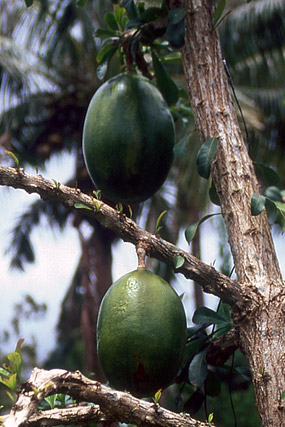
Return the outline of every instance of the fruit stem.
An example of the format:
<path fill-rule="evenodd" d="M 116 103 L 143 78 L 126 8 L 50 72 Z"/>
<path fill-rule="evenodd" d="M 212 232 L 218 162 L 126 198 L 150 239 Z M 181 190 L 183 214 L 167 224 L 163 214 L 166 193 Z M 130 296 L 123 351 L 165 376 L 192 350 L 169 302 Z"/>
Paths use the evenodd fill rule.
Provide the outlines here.
<path fill-rule="evenodd" d="M 145 260 L 146 254 L 146 250 L 142 245 L 140 242 L 136 247 L 137 256 L 138 260 L 138 264 L 137 269 L 146 269 Z"/>

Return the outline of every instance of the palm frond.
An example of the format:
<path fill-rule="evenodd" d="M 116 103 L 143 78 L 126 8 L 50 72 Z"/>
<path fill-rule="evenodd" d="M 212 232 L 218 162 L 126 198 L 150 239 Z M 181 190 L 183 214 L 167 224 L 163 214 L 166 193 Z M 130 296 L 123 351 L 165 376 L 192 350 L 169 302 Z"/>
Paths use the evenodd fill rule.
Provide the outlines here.
<path fill-rule="evenodd" d="M 35 254 L 31 239 L 31 234 L 35 227 L 39 225 L 40 219 L 42 215 L 46 216 L 50 225 L 52 228 L 57 227 L 61 230 L 64 228 L 70 211 L 66 209 L 63 205 L 52 201 L 46 201 L 38 200 L 29 206 L 28 210 L 19 217 L 17 222 L 12 231 L 12 235 L 9 247 L 5 252 L 12 254 L 10 263 L 10 267 L 15 269 L 24 270 L 25 264 L 28 263 L 33 263 L 35 260 Z"/>
<path fill-rule="evenodd" d="M 247 88 L 239 87 L 235 89 L 236 93 L 247 127 L 254 132 L 260 132 L 264 131 L 265 127 L 265 121 L 266 121 L 264 113 L 261 108 L 258 102 L 252 94 L 251 90 L 247 91 Z M 242 121 L 241 113 L 237 107 L 237 113 L 241 123 Z"/>
<path fill-rule="evenodd" d="M 250 87 L 246 86 L 246 87 L 239 86 L 239 91 L 245 94 L 250 98 L 256 101 L 258 105 L 262 107 L 263 111 L 269 115 L 274 115 L 278 119 L 285 118 L 285 105 L 284 101 L 285 97 L 285 91 L 284 86 L 282 83 L 279 88 L 275 88 L 266 87 L 262 88 Z"/>
<path fill-rule="evenodd" d="M 220 31 L 223 53 L 230 71 L 233 82 L 242 104 L 242 97 L 246 96 L 256 103 L 256 110 L 263 125 L 258 129 L 255 125 L 255 116 L 252 109 L 249 111 L 246 104 L 242 106 L 246 122 L 252 125 L 250 130 L 253 150 L 252 148 L 251 153 L 254 158 L 267 161 L 269 157 L 284 176 L 279 160 L 284 158 L 284 122 L 285 118 L 284 97 L 285 51 L 285 0 L 256 0 L 248 3 L 239 4 L 235 3 L 232 11 L 220 26 Z M 274 151 L 279 154 L 275 156 Z"/>
<path fill-rule="evenodd" d="M 23 2 L 20 0 L 15 0 L 12 2 L 8 2 L 4 0 L 0 0 L 0 18 L 1 26 L 0 28 L 1 34 L 10 37 L 13 33 L 24 13 L 26 8 L 23 7 Z"/>
<path fill-rule="evenodd" d="M 220 27 L 221 38 L 224 55 L 230 68 L 234 69 L 236 65 L 245 62 L 251 61 L 252 64 L 263 62 L 269 66 L 267 71 L 273 72 L 275 67 L 269 62 L 271 52 L 274 52 L 274 59 L 279 61 L 284 64 L 285 40 L 285 24 L 284 20 L 285 8 L 285 2 L 282 0 L 257 0 L 240 6 L 233 10 L 231 14 L 224 20 Z"/>
<path fill-rule="evenodd" d="M 22 166 L 28 163 L 32 165 L 42 166 L 44 158 L 40 154 L 37 148 L 38 144 L 37 141 L 46 129 L 46 123 L 50 120 L 51 114 L 51 103 L 55 96 L 55 93 L 45 92 L 37 92 L 33 94 L 24 95 L 18 98 L 18 103 L 3 111 L 0 117 L 0 136 L 8 132 L 11 136 L 3 147 L 13 152 L 19 159 Z"/>
<path fill-rule="evenodd" d="M 285 5 L 283 0 L 254 0 L 248 3 L 244 3 L 238 7 L 237 6 L 231 14 L 231 19 L 236 21 L 238 25 L 239 24 L 243 26 L 248 26 L 248 29 L 254 22 L 254 24 L 259 21 L 264 23 L 268 22 L 271 16 L 276 13 L 281 13 L 285 11 Z"/>
<path fill-rule="evenodd" d="M 0 36 L 0 76 L 1 80 L 0 95 L 4 101 L 1 109 L 7 109 L 20 100 L 21 96 L 38 91 L 39 89 L 55 87 L 55 74 L 49 71 L 41 57 L 17 44 L 12 40 L 6 37 Z"/>
<path fill-rule="evenodd" d="M 55 67 L 59 60 L 61 64 L 72 64 L 76 66 L 80 65 L 82 68 L 82 55 L 87 52 L 96 56 L 97 49 L 93 35 L 94 29 L 90 14 L 83 8 L 78 7 L 75 0 L 61 2 L 38 2 L 37 14 L 30 21 L 29 30 L 27 33 L 27 41 L 28 45 L 35 47 L 40 53 L 44 55 L 46 62 L 51 66 Z"/>

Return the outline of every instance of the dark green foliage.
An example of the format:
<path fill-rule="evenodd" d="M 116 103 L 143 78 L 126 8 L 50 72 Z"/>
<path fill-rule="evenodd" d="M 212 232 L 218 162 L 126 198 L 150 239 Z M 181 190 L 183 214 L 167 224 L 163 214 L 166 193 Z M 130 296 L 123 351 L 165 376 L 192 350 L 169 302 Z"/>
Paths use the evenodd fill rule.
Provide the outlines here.
<path fill-rule="evenodd" d="M 208 138 L 203 144 L 200 149 L 198 153 L 197 160 L 197 169 L 200 176 L 207 179 L 210 177 L 210 173 L 211 163 L 213 158 L 216 153 L 218 144 L 218 140 L 215 138 Z"/>
<path fill-rule="evenodd" d="M 176 84 L 167 72 L 165 68 L 159 59 L 154 50 L 152 50 L 152 58 L 155 74 L 157 86 L 161 93 L 163 94 L 164 98 L 169 105 L 174 104 L 178 101 L 179 94 L 178 93 L 178 89 Z"/>
<path fill-rule="evenodd" d="M 185 29 L 184 18 L 187 12 L 187 7 L 180 7 L 173 9 L 169 12 L 168 17 L 168 23 L 166 31 L 166 38 L 170 44 L 174 48 L 180 48 L 184 45 Z"/>
<path fill-rule="evenodd" d="M 201 352 L 196 353 L 193 357 L 189 365 L 188 372 L 188 378 L 190 383 L 194 386 L 201 388 L 207 377 L 208 367 L 207 369 L 206 355 L 208 350 L 207 346 L 205 350 L 204 348 Z"/>

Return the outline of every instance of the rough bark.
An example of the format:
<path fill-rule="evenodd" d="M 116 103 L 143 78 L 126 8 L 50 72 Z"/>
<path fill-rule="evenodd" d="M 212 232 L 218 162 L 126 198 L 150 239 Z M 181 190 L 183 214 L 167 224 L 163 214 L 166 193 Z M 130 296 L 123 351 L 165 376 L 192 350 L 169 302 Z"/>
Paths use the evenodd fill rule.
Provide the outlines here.
<path fill-rule="evenodd" d="M 157 404 L 137 399 L 130 394 L 117 391 L 84 377 L 80 372 L 70 372 L 63 370 L 55 370 L 47 371 L 34 368 L 30 378 L 23 386 L 16 403 L 10 414 L 3 419 L 5 427 L 27 427 L 54 426 L 59 424 L 66 425 L 72 422 L 81 425 L 85 422 L 107 422 L 118 421 L 145 427 L 155 426 L 168 427 L 207 427 L 211 424 L 194 420 L 186 414 L 177 414 L 162 408 Z M 85 402 L 75 407 L 42 411 L 37 410 L 38 405 L 44 398 L 55 393 L 64 393 L 70 395 L 79 402 Z M 94 405 L 88 406 L 86 402 L 94 402 Z"/>
<path fill-rule="evenodd" d="M 221 203 L 221 207 L 234 260 L 236 275 L 240 294 L 247 302 L 243 307 L 234 305 L 234 319 L 239 331 L 242 348 L 250 363 L 256 395 L 258 410 L 264 426 L 272 425 L 277 426 L 284 425 L 285 419 L 284 405 L 281 401 L 281 394 L 285 389 L 285 290 L 274 247 L 266 213 L 256 216 L 251 216 L 251 198 L 254 192 L 260 192 L 253 165 L 241 132 L 233 104 L 228 80 L 223 61 L 218 33 L 213 26 L 213 0 L 186 0 L 182 2 L 190 8 L 186 18 L 186 28 L 185 45 L 182 51 L 183 64 L 191 103 L 202 142 L 214 136 L 219 142 L 212 169 L 213 178 Z"/>

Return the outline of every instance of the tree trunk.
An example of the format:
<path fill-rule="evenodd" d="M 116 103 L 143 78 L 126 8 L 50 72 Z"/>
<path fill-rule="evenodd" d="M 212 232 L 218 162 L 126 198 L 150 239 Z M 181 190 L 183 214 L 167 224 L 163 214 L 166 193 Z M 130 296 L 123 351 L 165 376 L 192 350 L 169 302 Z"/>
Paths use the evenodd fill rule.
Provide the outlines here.
<path fill-rule="evenodd" d="M 112 255 L 111 246 L 114 235 L 107 230 L 102 228 L 99 224 L 95 224 L 95 230 L 88 240 L 81 239 L 82 247 L 82 262 L 81 266 L 82 272 L 82 286 L 84 290 L 84 297 L 81 315 L 81 327 L 83 340 L 85 348 L 85 366 L 86 372 L 91 373 L 95 379 L 102 382 L 106 381 L 105 377 L 101 369 L 98 359 L 96 345 L 96 327 L 99 308 L 102 299 L 107 290 L 112 283 Z"/>
<path fill-rule="evenodd" d="M 213 25 L 213 0 L 185 0 L 184 4 L 188 6 L 189 10 L 186 19 L 186 27 L 185 44 L 182 50 L 183 64 L 191 103 L 202 142 L 212 137 L 217 138 L 219 142 L 212 168 L 213 179 L 220 199 L 223 217 L 227 228 L 241 299 L 238 304 L 233 304 L 233 317 L 239 330 L 240 344 L 250 364 L 256 396 L 258 410 L 261 417 L 263 426 L 284 426 L 285 409 L 280 397 L 285 388 L 285 290 L 274 247 L 266 212 L 256 216 L 251 216 L 251 198 L 254 192 L 260 192 L 253 165 L 242 137 L 232 100 L 227 76 L 223 62 L 218 34 Z"/>

